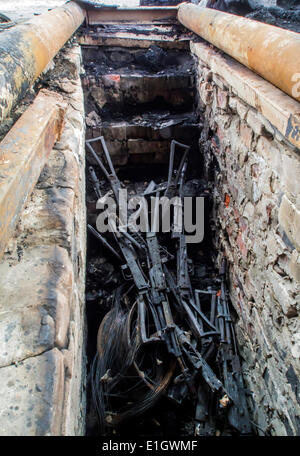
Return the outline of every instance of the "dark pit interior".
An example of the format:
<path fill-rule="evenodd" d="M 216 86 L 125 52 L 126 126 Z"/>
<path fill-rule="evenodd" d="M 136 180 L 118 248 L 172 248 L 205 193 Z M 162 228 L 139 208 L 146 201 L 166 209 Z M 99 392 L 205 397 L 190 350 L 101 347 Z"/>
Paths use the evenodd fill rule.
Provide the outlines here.
<path fill-rule="evenodd" d="M 215 263 L 215 254 L 212 241 L 214 229 L 214 221 L 212 217 L 213 163 L 210 172 L 204 172 L 203 158 L 199 149 L 199 139 L 201 132 L 201 122 L 198 117 L 193 58 L 186 50 L 167 50 L 153 44 L 147 49 L 116 47 L 82 46 L 85 73 L 83 80 L 87 126 L 87 140 L 103 136 L 122 186 L 127 189 L 129 195 L 141 194 L 153 179 L 158 184 L 166 180 L 171 140 L 191 146 L 184 190 L 186 196 L 203 196 L 205 201 L 204 240 L 199 244 L 189 244 L 188 257 L 192 260 L 193 268 L 191 279 L 195 288 L 215 287 L 218 269 Z M 201 421 L 201 411 L 197 403 L 197 396 L 188 395 L 179 403 L 164 394 L 156 404 L 136 417 L 126 420 L 119 426 L 112 426 L 104 430 L 100 428 L 91 389 L 91 369 L 97 350 L 97 333 L 102 319 L 112 307 L 113 293 L 123 279 L 120 265 L 95 236 L 88 232 L 88 243 L 86 301 L 88 333 L 87 344 L 88 368 L 87 415 L 87 435 L 114 435 L 155 436 L 231 435 L 236 433 L 220 415 L 207 423 L 205 429 L 194 431 Z M 105 194 L 109 187 L 98 164 L 87 150 L 87 206 L 88 224 L 94 227 L 99 212 L 96 208 L 97 199 L 90 172 L 91 165 L 100 181 L 101 194 Z M 91 143 L 98 156 L 102 156 L 102 148 L 99 140 Z M 128 393 L 127 401 L 139 400 Z M 211 400 L 209 407 L 213 408 L 216 404 Z M 231 316 L 234 321 L 234 313 L 232 308 Z"/>

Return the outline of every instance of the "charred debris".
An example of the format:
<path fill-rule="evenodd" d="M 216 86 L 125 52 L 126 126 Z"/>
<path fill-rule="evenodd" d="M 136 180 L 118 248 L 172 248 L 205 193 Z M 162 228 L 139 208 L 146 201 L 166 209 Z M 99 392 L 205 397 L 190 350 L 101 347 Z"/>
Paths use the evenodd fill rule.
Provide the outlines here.
<path fill-rule="evenodd" d="M 141 435 L 173 433 L 179 432 L 183 435 L 248 435 L 252 433 L 236 341 L 226 288 L 226 266 L 223 260 L 220 272 L 216 273 L 207 253 L 197 260 L 194 253 L 200 246 L 188 245 L 186 233 L 174 230 L 179 217 L 185 217 L 182 211 L 173 210 L 171 230 L 166 233 L 152 226 L 158 223 L 158 209 L 156 202 L 152 208 L 152 223 L 147 232 L 136 232 L 128 225 L 124 229 L 99 233 L 95 226 L 88 225 L 89 237 L 94 238 L 94 252 L 99 251 L 99 262 L 94 255 L 88 266 L 87 291 L 91 338 L 95 342 L 97 332 L 96 355 L 90 346 L 90 399 L 88 412 L 90 433 L 106 435 L 121 435 L 130 433 L 134 422 L 135 432 Z M 201 196 L 205 199 L 209 197 L 201 181 L 187 178 L 189 147 L 173 140 L 171 146 L 167 180 L 145 182 L 141 185 L 135 185 L 136 198 L 143 197 L 148 200 L 154 196 L 165 196 L 181 202 L 185 196 Z M 121 204 L 118 191 L 123 187 L 116 173 L 110 155 L 103 137 L 86 141 L 88 157 L 92 157 L 97 166 L 88 168 L 89 180 L 97 200 L 112 197 L 117 207 Z M 101 159 L 95 152 L 93 146 L 94 141 L 100 142 L 104 151 Z M 90 309 L 98 304 L 102 320 L 98 329 L 95 311 Z M 116 221 L 114 215 L 108 211 L 107 219 L 111 229 Z M 93 413 L 98 417 L 98 428 L 90 424 Z M 166 210 L 162 205 L 162 220 Z"/>

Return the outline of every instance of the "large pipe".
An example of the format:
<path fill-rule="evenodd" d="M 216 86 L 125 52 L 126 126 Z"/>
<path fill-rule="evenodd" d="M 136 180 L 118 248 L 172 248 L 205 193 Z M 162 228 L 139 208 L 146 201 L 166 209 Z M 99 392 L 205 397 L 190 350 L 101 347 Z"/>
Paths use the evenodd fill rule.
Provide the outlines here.
<path fill-rule="evenodd" d="M 38 179 L 42 169 L 55 142 L 59 139 L 61 134 L 66 106 L 63 101 L 63 97 L 55 92 L 41 90 L 33 102 L 12 127 L 0 144 L 0 260 L 2 256 L 7 243 L 14 231 L 22 210 Z"/>
<path fill-rule="evenodd" d="M 75 2 L 72 1 L 60 7 L 34 18 L 26 23 L 18 25 L 0 34 L 0 121 L 7 117 L 17 102 L 23 97 L 25 92 L 32 84 L 59 50 L 83 22 L 85 18 L 85 10 Z"/>
<path fill-rule="evenodd" d="M 184 3 L 178 6 L 178 19 L 183 25 L 214 45 L 269 81 L 295 99 L 300 101 L 299 85 L 300 75 L 300 34 L 256 21 L 215 10 L 201 7 L 188 3 Z"/>

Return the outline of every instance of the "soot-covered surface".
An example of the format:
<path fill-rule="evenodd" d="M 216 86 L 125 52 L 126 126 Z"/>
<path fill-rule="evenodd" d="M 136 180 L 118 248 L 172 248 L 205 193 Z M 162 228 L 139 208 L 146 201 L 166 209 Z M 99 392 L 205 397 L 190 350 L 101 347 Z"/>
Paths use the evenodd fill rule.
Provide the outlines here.
<path fill-rule="evenodd" d="M 199 4 L 203 6 L 246 17 L 255 20 L 300 33 L 300 6 L 298 0 L 277 0 L 277 6 L 263 6 L 260 1 L 252 0 L 202 0 Z"/>
<path fill-rule="evenodd" d="M 184 74 L 191 71 L 193 64 L 193 58 L 189 53 L 176 50 L 166 50 L 159 46 L 152 45 L 147 49 L 117 47 L 101 48 L 92 46 L 84 48 L 83 57 L 83 61 L 87 74 L 92 74 L 96 77 L 103 74 L 117 73 L 120 74 L 131 74 L 137 72 L 142 75 L 153 74 L 154 71 L 156 75 L 171 74 Z"/>
<path fill-rule="evenodd" d="M 183 435 L 229 435 L 250 432 L 250 424 L 240 415 L 237 394 L 235 402 L 228 398 L 219 376 L 232 389 L 232 378 L 225 373 L 222 359 L 228 355 L 228 363 L 240 379 L 238 355 L 224 351 L 224 331 L 220 341 L 216 330 L 213 338 L 193 334 L 186 308 L 178 296 L 184 296 L 184 287 L 180 288 L 178 270 L 182 271 L 192 297 L 194 287 L 210 292 L 201 294 L 208 328 L 217 325 L 214 300 L 219 301 L 221 279 L 214 267 L 210 230 L 211 186 L 201 178 L 201 156 L 198 149 L 198 137 L 201 127 L 194 108 L 195 96 L 192 58 L 186 51 L 168 50 L 155 46 L 145 49 L 102 47 L 85 48 L 83 53 L 86 71 L 84 84 L 87 118 L 93 124 L 88 131 L 88 162 L 94 169 L 87 167 L 87 201 L 89 225 L 87 283 L 86 296 L 89 327 L 88 345 L 89 375 L 87 434 L 122 435 L 148 436 Z M 121 241 L 109 234 L 104 237 L 115 250 L 109 252 L 95 231 L 97 218 L 96 195 L 105 195 L 111 189 L 97 164 L 97 157 L 104 157 L 104 138 L 114 163 L 120 166 L 111 181 L 127 189 L 129 197 L 142 194 L 153 179 L 156 191 L 160 183 L 166 181 L 171 140 L 180 141 L 179 148 L 189 149 L 189 159 L 183 162 L 189 166 L 182 176 L 182 187 L 176 182 L 176 172 L 172 174 L 172 192 L 181 191 L 180 196 L 203 196 L 205 202 L 204 225 L 204 240 L 199 244 L 186 245 L 184 234 L 178 242 L 172 238 L 170 230 L 165 235 L 137 236 L 139 247 L 123 235 Z M 153 270 L 155 263 L 161 264 L 161 271 L 155 277 L 167 277 L 157 310 L 152 307 L 156 299 Z M 145 300 L 146 318 L 137 303 L 143 294 L 140 287 L 147 279 Z M 144 319 L 151 342 L 138 343 Z M 183 100 L 176 96 L 172 102 L 173 90 L 186 94 Z M 229 335 L 233 330 L 232 321 L 227 320 Z M 245 400 L 240 409 L 246 418 Z M 188 352 L 180 355 L 179 344 Z M 177 168 L 183 153 L 176 156 Z M 168 322 L 170 314 L 177 328 Z M 152 260 L 155 250 L 160 260 Z M 157 240 L 159 253 L 152 246 Z M 226 408 L 230 401 L 232 406 L 227 414 Z M 223 302 L 227 299 L 223 285 Z M 244 388 L 239 394 L 244 398 Z M 203 380 L 205 375 L 210 387 Z M 91 154 L 90 145 L 96 153 Z M 190 349 L 196 355 L 191 357 Z"/>
<path fill-rule="evenodd" d="M 86 288 L 86 301 L 88 328 L 88 342 L 87 347 L 89 374 L 91 365 L 96 352 L 97 333 L 102 319 L 112 307 L 113 292 L 122 280 L 122 274 L 114 259 L 90 233 L 88 239 L 87 277 Z M 134 436 L 158 436 L 174 435 L 191 436 L 194 432 L 194 409 L 189 400 L 180 407 L 163 397 L 159 403 L 140 417 L 125 423 L 118 429 L 111 429 L 111 435 L 127 436 L 133 434 L 134 427 Z M 156 183 L 163 182 L 166 171 L 166 166 L 157 165 L 153 166 L 128 167 L 127 169 L 119 169 L 118 173 L 123 185 L 128 191 L 129 195 L 143 192 L 154 175 Z M 88 385 L 87 416 L 87 435 L 99 435 L 99 426 L 96 411 L 92 402 L 90 381 Z M 214 272 L 209 254 L 209 241 L 202 246 L 195 249 L 191 253 L 195 259 L 195 263 L 201 269 L 205 263 L 208 271 Z M 87 179 L 87 206 L 91 208 L 88 214 L 88 223 L 94 224 L 96 219 L 95 196 L 91 183 Z M 192 179 L 187 183 L 186 188 L 187 193 L 195 192 L 200 194 L 201 190 L 206 192 L 209 197 L 209 190 L 200 179 Z M 107 189 L 107 184 L 102 180 L 102 190 Z M 142 181 L 137 181 L 137 176 L 144 176 Z M 95 170 L 101 175 L 95 165 Z"/>
<path fill-rule="evenodd" d="M 145 385 L 136 386 L 135 383 L 139 378 L 133 368 L 127 368 L 123 381 L 121 376 L 120 389 L 116 388 L 109 392 L 110 400 L 105 396 L 106 387 L 99 398 L 100 402 L 95 403 L 95 389 L 111 382 L 114 375 L 118 378 L 118 371 L 114 374 L 115 364 L 110 368 L 105 367 L 99 377 L 98 373 L 99 347 L 105 351 L 109 349 L 123 354 L 124 344 L 121 335 L 119 340 L 114 326 L 120 316 L 113 317 L 112 326 L 105 335 L 108 313 L 111 309 L 115 309 L 116 289 L 123 283 L 127 290 L 125 301 L 135 299 L 129 277 L 124 281 L 125 276 L 120 265 L 97 240 L 89 237 L 89 245 L 86 294 L 89 330 L 88 351 L 90 366 L 89 380 L 87 434 L 92 435 L 98 434 L 141 437 L 152 436 L 233 435 L 241 431 L 232 426 L 236 419 L 226 419 L 227 395 L 220 391 L 217 395 L 211 392 L 206 384 L 200 381 L 199 374 L 194 373 L 190 380 L 191 392 L 183 387 L 179 365 L 174 372 L 173 366 L 174 383 L 157 398 L 150 405 L 147 399 L 140 411 L 138 403 L 143 403 Z M 209 217 L 211 198 L 211 188 L 203 179 L 199 179 L 199 162 L 197 166 L 190 167 L 187 179 L 183 187 L 183 196 L 202 196 L 205 201 L 205 237 L 201 243 L 188 246 L 189 270 L 192 287 L 204 290 L 212 290 L 218 296 L 219 278 L 213 264 L 213 254 L 210 238 Z M 130 196 L 143 193 L 154 177 L 156 184 L 164 183 L 166 175 L 166 166 L 146 166 L 119 169 L 118 176 Z M 152 375 L 153 370 L 145 359 L 156 357 L 157 364 L 167 366 L 175 360 L 167 349 L 154 344 L 149 353 L 145 352 L 142 359 L 137 352 L 136 364 L 141 363 L 139 375 Z M 206 342 L 203 338 L 202 353 L 216 374 L 221 375 L 220 367 L 222 363 L 219 350 L 209 338 Z M 88 206 L 93 207 L 95 185 L 88 181 Z M 184 329 L 182 317 L 172 307 L 172 312 L 178 325 Z M 100 178 L 100 190 L 104 195 L 107 190 L 107 182 Z M 202 302 L 203 309 L 210 313 L 210 301 L 205 298 Z M 95 225 L 96 212 L 89 214 L 89 223 Z M 242 433 L 249 433 L 250 428 L 241 424 Z M 119 423 L 118 412 L 122 416 L 124 410 L 134 410 L 126 412 Z M 100 168 L 94 167 L 97 175 L 101 176 Z M 172 269 L 172 258 L 166 261 Z M 184 333 L 188 338 L 192 337 L 190 331 Z M 104 316 L 100 331 L 97 338 L 97 332 Z M 98 355 L 94 358 L 96 351 L 98 345 Z M 109 235 L 107 239 L 114 242 Z M 112 334 L 112 339 L 106 339 Z"/>

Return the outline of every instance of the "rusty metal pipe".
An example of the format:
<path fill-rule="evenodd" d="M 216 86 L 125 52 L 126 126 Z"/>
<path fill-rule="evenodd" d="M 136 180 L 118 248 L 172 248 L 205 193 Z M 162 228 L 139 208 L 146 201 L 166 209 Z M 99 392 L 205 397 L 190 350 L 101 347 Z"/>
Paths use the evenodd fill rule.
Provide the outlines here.
<path fill-rule="evenodd" d="M 75 2 L 72 1 L 60 7 L 34 18 L 26 23 L 18 25 L 0 34 L 0 122 L 9 115 L 12 109 L 19 100 L 23 97 L 25 92 L 32 84 L 59 50 L 83 22 L 85 18 L 85 10 Z"/>
<path fill-rule="evenodd" d="M 34 101 L 13 126 L 0 144 L 0 259 L 9 240 L 13 233 L 23 208 L 37 181 L 48 156 L 54 144 L 60 137 L 63 126 L 64 116 L 67 107 L 61 95 L 44 89 L 40 91 Z"/>
<path fill-rule="evenodd" d="M 245 18 L 207 8 L 200 7 L 189 3 L 184 3 L 178 6 L 178 19 L 182 24 L 243 64 L 300 102 L 300 94 L 296 84 L 300 77 L 300 34 Z"/>

